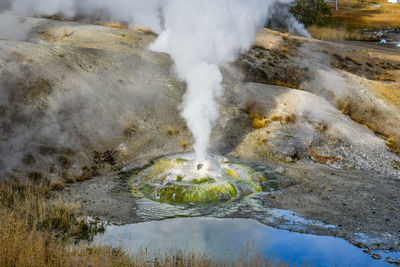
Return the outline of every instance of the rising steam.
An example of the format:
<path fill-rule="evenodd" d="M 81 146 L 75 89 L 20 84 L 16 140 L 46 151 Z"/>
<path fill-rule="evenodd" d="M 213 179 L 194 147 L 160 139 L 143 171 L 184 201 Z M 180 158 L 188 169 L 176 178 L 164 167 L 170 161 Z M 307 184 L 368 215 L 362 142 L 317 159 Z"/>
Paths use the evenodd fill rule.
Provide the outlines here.
<path fill-rule="evenodd" d="M 270 3 L 266 1 L 253 0 L 249 1 L 237 0 L 209 0 L 205 1 L 185 0 L 169 1 L 164 10 L 165 24 L 166 29 L 162 32 L 157 40 L 150 48 L 155 51 L 169 53 L 174 59 L 178 75 L 187 82 L 187 90 L 181 106 L 182 113 L 195 139 L 194 148 L 199 159 L 205 159 L 209 145 L 209 140 L 213 125 L 217 119 L 219 114 L 218 98 L 223 92 L 221 84 L 222 76 L 219 67 L 234 60 L 237 54 L 249 48 L 253 41 L 257 31 L 265 22 Z"/>
<path fill-rule="evenodd" d="M 229 63 L 235 60 L 238 54 L 250 48 L 259 29 L 264 26 L 267 18 L 276 12 L 276 5 L 287 4 L 292 0 L 164 0 L 47 0 L 43 1 L 29 0 L 6 0 L 0 6 L 3 10 L 7 9 L 20 14 L 35 16 L 60 14 L 67 17 L 92 17 L 113 20 L 124 21 L 134 27 L 148 26 L 161 33 L 151 48 L 154 51 L 165 52 L 171 55 L 175 63 L 175 69 L 180 78 L 186 81 L 187 89 L 180 107 L 182 116 L 186 121 L 195 139 L 194 148 L 199 159 L 206 158 L 209 147 L 209 141 L 213 125 L 219 117 L 219 110 L 218 99 L 223 94 L 221 66 Z M 290 24 L 288 28 L 302 29 L 294 17 L 286 14 L 288 19 L 284 22 Z M 288 13 L 288 7 L 281 12 Z"/>

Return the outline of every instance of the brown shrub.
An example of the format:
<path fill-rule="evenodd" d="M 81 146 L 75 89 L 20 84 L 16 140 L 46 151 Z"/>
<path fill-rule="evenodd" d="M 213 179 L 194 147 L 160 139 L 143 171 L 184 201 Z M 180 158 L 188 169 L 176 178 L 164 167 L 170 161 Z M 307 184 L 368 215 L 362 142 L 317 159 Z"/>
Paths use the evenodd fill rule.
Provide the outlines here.
<path fill-rule="evenodd" d="M 169 127 L 167 130 L 168 135 L 173 136 L 174 136 L 178 135 L 180 131 L 179 130 L 179 129 L 173 127 Z"/>
<path fill-rule="evenodd" d="M 134 121 L 128 121 L 130 122 L 126 122 L 123 126 L 123 133 L 125 137 L 130 139 L 135 135 L 136 131 L 136 125 Z"/>
<path fill-rule="evenodd" d="M 251 95 L 247 100 L 246 105 L 244 109 L 244 112 L 249 116 L 251 120 L 252 126 L 255 129 L 261 129 L 267 127 L 270 122 L 270 120 L 265 116 L 260 115 L 259 108 L 258 108 L 256 103 L 254 103 L 253 98 Z"/>
<path fill-rule="evenodd" d="M 265 116 L 261 116 L 256 112 L 254 112 L 250 114 L 250 116 L 252 123 L 252 127 L 255 129 L 261 129 L 267 127 L 268 125 L 271 121 Z"/>
<path fill-rule="evenodd" d="M 287 115 L 285 118 L 285 121 L 287 124 L 294 123 L 296 119 L 296 115 L 294 114 L 289 114 L 291 115 Z"/>
<path fill-rule="evenodd" d="M 189 144 L 186 142 L 182 142 L 181 146 L 185 149 L 188 149 L 189 148 Z"/>
<path fill-rule="evenodd" d="M 282 116 L 275 114 L 276 115 L 272 115 L 271 118 L 272 121 L 278 121 L 282 122 Z"/>
<path fill-rule="evenodd" d="M 374 73 L 374 79 L 380 81 L 388 81 L 393 82 L 395 81 L 393 77 L 393 72 L 389 71 L 386 71 L 382 73 Z"/>
<path fill-rule="evenodd" d="M 391 136 L 389 137 L 388 138 L 386 144 L 389 147 L 390 151 L 394 152 L 395 153 L 400 155 L 400 143 L 395 137 Z"/>
<path fill-rule="evenodd" d="M 87 166 L 84 166 L 80 175 L 76 176 L 75 175 L 74 181 L 76 182 L 80 182 L 92 179 L 93 177 L 94 176 L 91 168 Z"/>

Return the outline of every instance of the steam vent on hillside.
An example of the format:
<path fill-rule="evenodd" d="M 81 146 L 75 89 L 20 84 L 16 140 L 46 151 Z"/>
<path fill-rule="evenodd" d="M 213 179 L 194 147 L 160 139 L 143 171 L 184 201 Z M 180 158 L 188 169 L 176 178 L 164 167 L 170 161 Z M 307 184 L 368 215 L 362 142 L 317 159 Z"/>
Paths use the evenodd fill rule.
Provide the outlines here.
<path fill-rule="evenodd" d="M 320 0 L 60 0 L 44 1 L 22 0 L 0 0 L 0 266 L 304 266 L 400 266 L 400 4 L 381 0 L 324 1 Z"/>

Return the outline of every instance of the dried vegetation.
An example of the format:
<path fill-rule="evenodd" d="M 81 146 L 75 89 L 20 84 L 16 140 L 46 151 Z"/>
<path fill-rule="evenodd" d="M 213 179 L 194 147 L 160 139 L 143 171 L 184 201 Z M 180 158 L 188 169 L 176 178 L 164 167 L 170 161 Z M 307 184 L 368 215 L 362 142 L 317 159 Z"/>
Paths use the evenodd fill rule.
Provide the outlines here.
<path fill-rule="evenodd" d="M 289 266 L 289 263 L 277 262 L 259 257 L 240 256 L 232 262 L 207 255 L 199 255 L 187 252 L 178 252 L 165 255 L 150 256 L 145 250 L 129 257 L 122 248 L 117 248 L 86 245 L 79 240 L 90 240 L 97 232 L 105 230 L 102 224 L 88 222 L 78 204 L 70 204 L 59 201 L 50 201 L 51 189 L 50 183 L 45 180 L 36 180 L 31 177 L 25 181 L 16 179 L 0 182 L 0 243 L 0 266 L 36 266 L 40 267 L 51 266 L 155 266 L 201 266 L 261 266 Z"/>
<path fill-rule="evenodd" d="M 396 28 L 400 28 L 400 5 L 391 3 L 386 0 L 373 1 L 369 0 L 362 1 L 358 0 L 345 0 L 340 2 L 339 8 L 338 12 L 332 10 L 332 14 L 335 21 L 340 24 L 353 29 L 362 29 L 366 28 L 373 29 Z"/>

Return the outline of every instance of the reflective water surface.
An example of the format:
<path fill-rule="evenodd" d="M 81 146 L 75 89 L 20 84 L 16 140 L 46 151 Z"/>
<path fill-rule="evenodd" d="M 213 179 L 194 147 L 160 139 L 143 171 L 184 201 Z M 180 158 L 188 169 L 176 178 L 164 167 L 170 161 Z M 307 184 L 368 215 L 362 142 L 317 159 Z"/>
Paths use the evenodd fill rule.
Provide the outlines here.
<path fill-rule="evenodd" d="M 364 266 L 395 266 L 380 260 L 376 260 L 361 250 L 345 240 L 333 237 L 303 234 L 277 229 L 264 225 L 255 220 L 249 219 L 219 219 L 203 217 L 199 218 L 179 218 L 120 226 L 108 226 L 105 233 L 97 235 L 93 243 L 105 245 L 123 246 L 133 254 L 142 248 L 147 248 L 150 254 L 157 253 L 164 254 L 176 250 L 192 251 L 198 253 L 204 253 L 232 259 L 247 250 L 251 253 L 283 260 L 295 264 L 311 263 L 316 266 Z M 398 252 L 393 256 L 400 256 Z"/>

